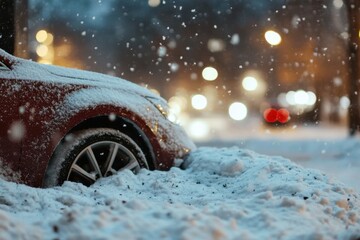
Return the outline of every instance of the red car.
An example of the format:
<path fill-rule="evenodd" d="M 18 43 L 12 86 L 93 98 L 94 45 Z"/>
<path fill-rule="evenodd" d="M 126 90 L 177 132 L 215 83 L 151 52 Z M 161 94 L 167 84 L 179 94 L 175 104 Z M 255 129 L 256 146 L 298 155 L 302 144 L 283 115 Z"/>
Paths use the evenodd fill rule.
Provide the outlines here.
<path fill-rule="evenodd" d="M 135 172 L 142 168 L 167 170 L 174 165 L 174 159 L 183 157 L 191 150 L 195 148 L 194 144 L 186 135 L 181 127 L 167 119 L 167 105 L 166 101 L 146 89 L 125 80 L 97 73 L 39 64 L 31 61 L 20 59 L 0 50 L 0 177 L 37 187 L 46 187 L 60 185 L 65 181 L 77 181 L 89 186 L 99 178 L 109 176 L 122 169 L 129 169 Z"/>

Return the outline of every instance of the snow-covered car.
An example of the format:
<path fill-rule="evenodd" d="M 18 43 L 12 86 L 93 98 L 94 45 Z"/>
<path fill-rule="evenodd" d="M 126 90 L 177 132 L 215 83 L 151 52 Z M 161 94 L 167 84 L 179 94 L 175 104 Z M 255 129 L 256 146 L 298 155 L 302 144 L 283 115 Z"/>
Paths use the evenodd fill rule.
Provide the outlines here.
<path fill-rule="evenodd" d="M 91 185 L 99 178 L 109 176 L 120 170 L 127 169 L 135 172 L 142 168 L 166 170 L 173 166 L 175 159 L 182 158 L 195 147 L 193 143 L 187 136 L 181 127 L 167 119 L 168 110 L 166 101 L 150 91 L 126 80 L 97 73 L 40 64 L 15 57 L 0 49 L 0 175 L 14 181 L 36 187 L 46 187 L 60 185 L 65 181 L 81 182 L 85 185 Z"/>

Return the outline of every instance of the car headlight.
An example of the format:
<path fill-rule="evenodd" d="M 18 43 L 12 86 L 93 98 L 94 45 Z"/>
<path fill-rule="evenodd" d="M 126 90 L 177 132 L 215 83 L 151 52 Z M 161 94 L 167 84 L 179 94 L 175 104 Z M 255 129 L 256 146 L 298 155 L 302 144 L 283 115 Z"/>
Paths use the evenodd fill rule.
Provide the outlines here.
<path fill-rule="evenodd" d="M 174 123 L 178 123 L 178 120 L 176 114 L 173 113 L 169 107 L 166 101 L 160 98 L 159 98 L 147 96 L 145 98 L 157 108 L 158 110 L 165 118 Z"/>
<path fill-rule="evenodd" d="M 169 113 L 169 108 L 165 100 L 159 98 L 146 96 L 145 98 L 157 108 L 162 115 L 166 118 L 168 117 Z"/>

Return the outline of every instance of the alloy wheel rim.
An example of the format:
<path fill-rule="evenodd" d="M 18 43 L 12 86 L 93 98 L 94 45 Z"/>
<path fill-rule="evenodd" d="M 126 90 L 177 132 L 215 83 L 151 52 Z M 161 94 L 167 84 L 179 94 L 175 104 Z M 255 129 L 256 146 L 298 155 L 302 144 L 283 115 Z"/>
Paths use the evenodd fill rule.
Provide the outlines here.
<path fill-rule="evenodd" d="M 139 171 L 140 167 L 139 163 L 133 153 L 127 148 L 123 145 L 119 143 L 111 141 L 100 141 L 89 145 L 80 152 L 76 157 L 72 165 L 71 166 L 67 176 L 68 181 L 80 182 L 88 186 L 92 184 L 100 178 L 106 177 L 114 174 L 118 171 L 128 169 L 135 173 Z"/>

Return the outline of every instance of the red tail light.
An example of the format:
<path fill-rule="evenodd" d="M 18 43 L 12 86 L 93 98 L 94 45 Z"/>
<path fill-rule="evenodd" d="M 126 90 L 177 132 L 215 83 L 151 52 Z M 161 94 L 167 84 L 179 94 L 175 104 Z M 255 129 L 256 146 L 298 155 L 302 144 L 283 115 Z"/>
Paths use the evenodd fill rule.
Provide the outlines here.
<path fill-rule="evenodd" d="M 269 108 L 265 110 L 263 114 L 265 120 L 270 123 L 276 122 L 277 118 L 277 110 L 272 108 Z"/>
<path fill-rule="evenodd" d="M 283 109 L 279 109 L 277 112 L 277 118 L 278 122 L 282 123 L 286 123 L 289 119 L 289 111 L 287 110 L 282 108 Z"/>
<path fill-rule="evenodd" d="M 271 123 L 273 123 L 277 121 L 281 123 L 286 123 L 289 119 L 289 111 L 283 108 L 278 110 L 277 110 L 273 108 L 269 108 L 264 111 L 263 116 L 266 122 Z"/>

